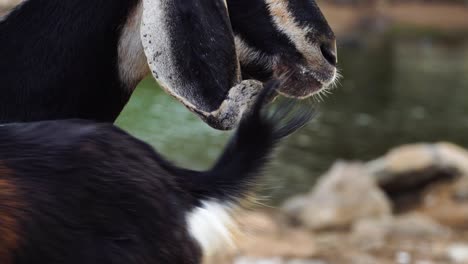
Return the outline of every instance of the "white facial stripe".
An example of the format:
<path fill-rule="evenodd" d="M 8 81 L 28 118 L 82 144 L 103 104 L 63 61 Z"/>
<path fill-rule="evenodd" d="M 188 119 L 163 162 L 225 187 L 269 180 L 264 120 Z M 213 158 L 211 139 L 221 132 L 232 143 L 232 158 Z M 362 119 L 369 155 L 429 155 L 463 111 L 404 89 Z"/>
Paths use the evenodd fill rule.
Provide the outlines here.
<path fill-rule="evenodd" d="M 273 19 L 274 23 L 278 30 L 285 34 L 295 46 L 297 50 L 303 54 L 305 58 L 314 60 L 320 50 L 317 45 L 312 45 L 307 39 L 306 35 L 314 30 L 308 27 L 301 27 L 295 20 L 293 14 L 289 13 L 288 5 L 287 1 L 283 0 L 266 0 L 268 8 Z"/>
<path fill-rule="evenodd" d="M 145 54 L 143 48 L 140 36 L 140 28 L 143 10 L 143 6 L 140 2 L 127 20 L 122 30 L 119 42 L 118 51 L 119 74 L 121 81 L 125 83 L 128 89 L 133 90 L 140 81 L 148 74 L 149 70 Z"/>
<path fill-rule="evenodd" d="M 187 217 L 188 230 L 191 235 L 198 243 L 202 250 L 204 256 L 210 256 L 223 249 L 228 248 L 232 248 L 235 246 L 233 236 L 232 234 L 236 232 L 238 228 L 234 220 L 232 219 L 230 214 L 233 209 L 229 206 L 215 201 L 206 201 L 202 203 L 202 207 L 198 207 L 188 214 Z"/>
<path fill-rule="evenodd" d="M 291 14 L 288 8 L 288 4 L 286 0 L 266 0 L 270 14 L 272 17 L 276 28 L 286 35 L 296 48 L 304 57 L 307 61 L 309 65 L 315 65 L 328 64 L 321 54 L 319 45 L 315 45 L 307 40 L 307 35 L 315 30 L 309 27 L 301 27 L 295 20 L 293 14 Z M 333 82 L 336 77 L 336 72 L 331 80 L 324 80 L 314 71 L 304 68 L 303 70 L 313 75 L 315 79 L 327 85 Z"/>

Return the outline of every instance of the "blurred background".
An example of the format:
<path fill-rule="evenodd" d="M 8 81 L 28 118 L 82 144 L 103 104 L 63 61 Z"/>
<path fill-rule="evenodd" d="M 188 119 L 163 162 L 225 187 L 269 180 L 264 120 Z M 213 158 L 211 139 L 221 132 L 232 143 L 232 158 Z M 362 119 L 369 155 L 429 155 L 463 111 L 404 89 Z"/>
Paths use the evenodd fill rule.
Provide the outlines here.
<path fill-rule="evenodd" d="M 383 154 L 393 146 L 414 142 L 450 141 L 468 147 L 468 1 L 438 1 L 416 1 L 402 5 L 389 1 L 341 1 L 323 1 L 319 3 L 325 15 L 334 29 L 339 40 L 339 67 L 344 77 L 333 93 L 318 104 L 320 115 L 309 126 L 290 138 L 282 148 L 271 172 L 273 180 L 281 183 L 280 188 L 268 191 L 277 203 L 294 193 L 307 191 L 311 184 L 337 159 L 368 160 Z M 198 168 L 207 168 L 218 155 L 229 134 L 211 129 L 189 112 L 179 103 L 157 88 L 153 80 L 148 77 L 139 87 L 117 123 L 137 136 L 153 144 L 160 151 L 183 165 Z"/>
<path fill-rule="evenodd" d="M 344 78 L 332 94 L 317 104 L 319 115 L 312 123 L 288 139 L 281 147 L 263 182 L 258 187 L 260 195 L 249 211 L 238 215 L 239 224 L 245 234 L 238 238 L 240 247 L 206 260 L 208 263 L 265 264 L 396 263 L 403 264 L 468 263 L 468 152 L 463 148 L 468 148 L 468 0 L 394 0 L 323 0 L 318 3 L 337 36 L 339 45 L 339 67 Z M 152 78 L 148 78 L 140 84 L 126 108 L 119 118 L 117 124 L 139 138 L 144 140 L 182 166 L 198 169 L 208 168 L 220 152 L 230 134 L 211 129 L 176 101 L 161 90 Z M 15 0 L 0 0 L 0 14 L 15 4 Z"/>

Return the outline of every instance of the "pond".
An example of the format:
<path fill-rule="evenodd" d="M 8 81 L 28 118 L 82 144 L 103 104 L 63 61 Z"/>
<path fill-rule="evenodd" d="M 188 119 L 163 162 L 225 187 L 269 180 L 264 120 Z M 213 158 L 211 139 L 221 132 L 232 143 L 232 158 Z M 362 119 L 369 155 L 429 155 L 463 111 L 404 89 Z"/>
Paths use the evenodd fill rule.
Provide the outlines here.
<path fill-rule="evenodd" d="M 319 114 L 312 123 L 288 139 L 281 146 L 264 182 L 260 187 L 272 201 L 280 201 L 286 197 L 309 190 L 318 177 L 326 171 L 336 159 L 359 160 L 370 160 L 383 154 L 390 148 L 404 143 L 419 142 L 450 141 L 468 148 L 468 41 L 462 39 L 456 41 L 423 36 L 419 37 L 386 36 L 364 43 L 341 44 L 340 52 L 340 67 L 344 77 L 339 87 L 323 102 L 318 104 Z M 161 153 L 182 166 L 197 169 L 207 169 L 221 151 L 230 133 L 211 129 L 179 103 L 159 89 L 153 79 L 149 78 L 141 83 L 116 123 L 139 138 L 151 144 Z"/>

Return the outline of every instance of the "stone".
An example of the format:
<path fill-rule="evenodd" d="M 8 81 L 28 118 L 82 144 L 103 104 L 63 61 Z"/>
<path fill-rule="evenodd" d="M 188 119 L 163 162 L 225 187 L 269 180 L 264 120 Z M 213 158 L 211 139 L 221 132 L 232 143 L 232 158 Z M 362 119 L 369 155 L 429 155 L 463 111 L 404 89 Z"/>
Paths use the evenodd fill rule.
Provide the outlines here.
<path fill-rule="evenodd" d="M 398 192 L 417 189 L 425 186 L 429 183 L 440 180 L 448 179 L 451 177 L 462 175 L 468 175 L 468 151 L 451 143 L 441 142 L 434 144 L 410 144 L 394 148 L 382 157 L 369 162 L 365 165 L 370 174 L 374 176 L 377 181 L 378 185 L 388 192 Z"/>
<path fill-rule="evenodd" d="M 390 216 L 386 218 L 376 219 L 364 219 L 360 220 L 353 225 L 350 237 L 352 243 L 362 250 L 366 251 L 377 250 L 383 248 L 386 244 L 386 240 L 389 232 L 388 227 L 392 220 Z"/>
<path fill-rule="evenodd" d="M 439 162 L 441 167 L 447 167 L 456 169 L 459 174 L 462 175 L 468 176 L 468 151 L 454 144 L 445 142 L 441 142 L 436 144 L 435 144 L 438 154 Z"/>
<path fill-rule="evenodd" d="M 463 175 L 461 178 L 456 181 L 453 191 L 453 197 L 457 202 L 464 203 L 468 203 L 468 173 L 467 175 Z"/>
<path fill-rule="evenodd" d="M 389 193 L 407 191 L 411 191 L 420 187 L 440 177 L 442 168 L 438 158 L 437 149 L 431 144 L 413 144 L 406 145 L 392 149 L 387 154 L 382 157 L 367 163 L 366 168 L 370 174 L 374 176 L 379 186 Z"/>
<path fill-rule="evenodd" d="M 456 228 L 468 228 L 468 201 L 466 197 L 468 190 L 468 176 L 463 176 L 458 179 L 451 182 L 436 184 L 426 189 L 423 195 L 422 203 L 420 207 L 420 211 L 441 223 L 448 226 Z"/>
<path fill-rule="evenodd" d="M 385 194 L 378 188 L 370 175 L 366 171 L 361 163 L 356 163 L 336 162 L 327 174 L 321 177 L 317 184 L 313 189 L 306 199 L 296 197 L 294 200 L 286 202 L 282 208 L 289 218 L 297 220 L 302 225 L 312 230 L 320 230 L 348 228 L 356 221 L 363 218 L 376 218 L 385 217 L 391 214 L 391 205 Z"/>
<path fill-rule="evenodd" d="M 451 232 L 449 228 L 443 226 L 432 219 L 420 213 L 411 213 L 395 218 L 390 222 L 389 229 L 389 233 L 393 236 L 399 236 L 416 238 L 431 237 L 437 237 L 441 238 L 450 236 Z"/>
<path fill-rule="evenodd" d="M 282 207 L 282 211 L 288 216 L 289 224 L 296 225 L 300 224 L 300 220 L 298 218 L 301 213 L 306 206 L 307 206 L 308 200 L 309 200 L 307 195 L 298 195 L 290 198 L 283 203 Z"/>
<path fill-rule="evenodd" d="M 468 244 L 453 244 L 448 247 L 447 252 L 448 257 L 454 262 L 457 263 L 468 263 Z"/>
<path fill-rule="evenodd" d="M 391 149 L 387 154 L 382 157 L 368 163 L 367 166 L 370 172 L 377 175 L 379 182 L 383 184 L 387 181 L 392 180 L 385 177 L 391 177 L 388 175 L 400 174 L 408 172 L 426 170 L 434 165 L 434 156 L 435 148 L 430 144 L 411 144 L 409 145 L 405 145 Z"/>
<path fill-rule="evenodd" d="M 450 229 L 439 224 L 430 218 L 420 213 L 412 213 L 404 215 L 379 219 L 362 219 L 353 226 L 350 236 L 350 241 L 353 247 L 368 252 L 382 251 L 386 250 L 390 241 L 417 241 L 430 240 L 436 237 L 441 239 L 449 238 L 452 234 Z M 395 263 L 412 263 L 415 261 L 408 261 L 408 255 L 406 251 L 396 252 L 395 259 Z"/>
<path fill-rule="evenodd" d="M 377 249 L 383 247 L 388 239 L 391 237 L 396 238 L 407 238 L 416 239 L 437 237 L 442 238 L 448 238 L 451 234 L 451 230 L 448 228 L 436 222 L 424 214 L 418 213 L 412 213 L 395 217 L 390 217 L 379 219 L 363 219 L 354 225 L 352 231 L 352 239 L 359 245 L 365 244 L 371 249 Z M 370 247 L 371 243 L 377 244 L 377 246 Z"/>
<path fill-rule="evenodd" d="M 411 254 L 405 251 L 400 251 L 395 254 L 395 260 L 397 264 L 411 264 L 412 262 L 412 258 Z"/>

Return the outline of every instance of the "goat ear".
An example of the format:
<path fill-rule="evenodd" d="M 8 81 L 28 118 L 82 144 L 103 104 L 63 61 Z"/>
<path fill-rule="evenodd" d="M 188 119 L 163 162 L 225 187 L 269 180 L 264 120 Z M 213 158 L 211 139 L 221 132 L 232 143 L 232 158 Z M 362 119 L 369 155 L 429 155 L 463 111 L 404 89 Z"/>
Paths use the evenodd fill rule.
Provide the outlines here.
<path fill-rule="evenodd" d="M 183 103 L 190 109 L 203 118 L 219 108 L 228 95 L 229 89 L 240 82 L 240 73 L 239 64 L 236 52 L 234 38 L 225 1 L 219 0 L 143 0 L 143 13 L 141 29 L 141 36 L 144 49 L 152 74 L 164 89 Z"/>

